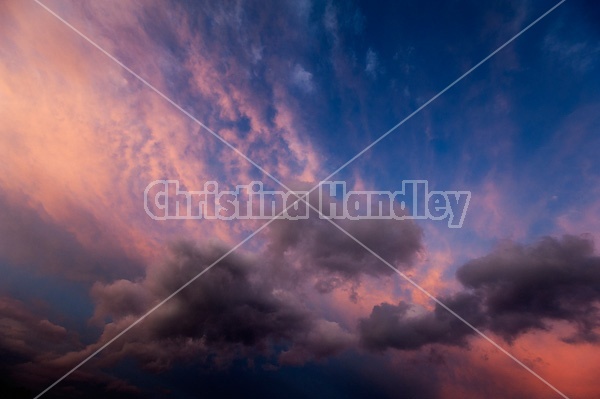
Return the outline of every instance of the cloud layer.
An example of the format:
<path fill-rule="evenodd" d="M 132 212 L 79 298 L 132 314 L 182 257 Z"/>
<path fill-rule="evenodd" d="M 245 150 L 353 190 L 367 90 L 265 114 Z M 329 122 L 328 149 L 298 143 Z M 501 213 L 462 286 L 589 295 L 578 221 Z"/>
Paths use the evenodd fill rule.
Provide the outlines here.
<path fill-rule="evenodd" d="M 572 335 L 563 337 L 564 342 L 598 342 L 600 302 L 600 258 L 593 253 L 593 242 L 587 237 L 565 236 L 561 239 L 547 237 L 530 246 L 524 246 L 511 242 L 506 242 L 489 255 L 471 261 L 457 269 L 457 278 L 463 286 L 463 290 L 450 296 L 440 298 L 441 302 L 456 312 L 478 329 L 489 331 L 501 336 L 508 342 L 512 342 L 520 335 L 535 329 L 548 330 L 553 322 L 562 321 L 570 322 L 576 331 Z M 458 345 L 467 343 L 465 338 L 475 332 L 438 305 L 432 313 L 418 313 L 408 304 L 402 302 L 397 305 L 386 303 L 376 306 L 369 317 L 360 321 L 361 340 L 366 347 L 378 350 L 389 348 L 404 349 L 417 349 L 424 345 L 437 343 Z"/>
<path fill-rule="evenodd" d="M 155 179 L 178 179 L 187 190 L 201 189 L 208 179 L 227 189 L 256 180 L 278 189 L 272 181 L 34 2 L 0 1 L 0 397 L 31 397 L 84 359 L 261 225 L 262 221 L 153 221 L 143 212 L 143 189 Z M 472 199 L 463 228 L 450 230 L 431 221 L 336 221 L 343 227 L 476 326 L 573 397 L 592 398 L 600 388 L 593 372 L 599 368 L 599 259 L 590 238 L 600 239 L 600 169 L 597 156 L 600 107 L 597 5 L 566 3 L 337 174 L 353 189 L 397 190 L 403 179 L 428 179 L 431 189 L 472 191 Z M 267 7 L 260 1 L 44 1 L 49 7 L 261 166 L 295 189 L 311 187 L 380 136 L 554 4 L 462 1 L 431 6 L 421 2 L 380 4 L 310 0 L 274 2 Z M 546 387 L 537 380 L 526 381 L 519 366 L 495 352 L 460 321 L 403 282 L 392 271 L 314 213 L 309 220 L 275 222 L 55 388 L 55 397 L 162 397 L 231 396 L 350 397 L 547 397 Z"/>

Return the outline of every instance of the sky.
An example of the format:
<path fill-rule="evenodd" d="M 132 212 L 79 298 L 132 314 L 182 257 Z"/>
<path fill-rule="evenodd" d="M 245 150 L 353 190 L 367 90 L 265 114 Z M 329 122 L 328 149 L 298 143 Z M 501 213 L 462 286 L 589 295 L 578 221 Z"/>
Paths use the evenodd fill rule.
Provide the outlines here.
<path fill-rule="evenodd" d="M 32 398 L 77 366 L 81 365 L 42 397 L 133 398 L 252 397 L 486 398 L 597 398 L 600 388 L 600 160 L 600 8 L 594 1 L 566 1 L 426 106 L 422 106 L 556 4 L 552 1 L 221 1 L 87 1 L 43 0 L 46 9 L 34 1 L 0 1 L 0 387 L 1 397 Z M 427 180 L 431 190 L 471 191 L 463 226 L 453 229 L 440 220 L 336 220 L 337 224 L 378 255 L 379 259 L 313 211 L 306 220 L 153 220 L 144 210 L 144 189 L 154 180 L 177 180 L 187 190 L 200 190 L 209 180 L 229 189 L 255 181 L 285 192 L 271 177 L 298 191 L 312 188 L 416 110 L 420 110 L 334 176 L 353 190 L 398 191 L 404 180 Z M 227 256 L 88 361 L 80 363 L 223 255 Z M 414 288 L 399 272 L 424 290 Z"/>

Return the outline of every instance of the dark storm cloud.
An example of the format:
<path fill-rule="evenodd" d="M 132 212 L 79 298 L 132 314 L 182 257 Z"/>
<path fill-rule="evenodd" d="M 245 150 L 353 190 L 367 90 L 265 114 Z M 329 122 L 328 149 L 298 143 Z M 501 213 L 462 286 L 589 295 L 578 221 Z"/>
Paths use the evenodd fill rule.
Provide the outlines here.
<path fill-rule="evenodd" d="M 354 287 L 360 284 L 361 276 L 379 276 L 391 274 L 389 268 L 382 265 L 369 253 L 313 212 L 310 219 L 293 221 L 282 220 L 272 223 L 267 232 L 267 245 L 258 254 L 229 256 L 155 312 L 146 322 L 137 343 L 116 351 L 115 358 L 128 354 L 135 356 L 150 368 L 165 369 L 175 358 L 187 357 L 191 352 L 224 364 L 242 356 L 269 356 L 279 365 L 303 364 L 311 360 L 334 356 L 357 343 L 355 334 L 346 330 L 337 323 L 318 316 L 307 304 L 306 297 L 311 291 L 328 292 L 348 283 Z M 150 268 L 142 281 L 121 280 L 108 284 L 96 284 L 91 292 L 96 305 L 95 322 L 114 320 L 114 326 L 127 324 L 161 299 L 169 295 L 218 258 L 226 250 L 214 245 L 195 246 L 185 242 L 172 244 L 170 259 L 161 266 Z M 363 220 L 355 221 L 337 220 L 350 233 L 400 268 L 407 269 L 422 247 L 422 230 L 411 221 Z"/>
<path fill-rule="evenodd" d="M 289 291 L 289 284 L 279 282 L 275 274 L 271 274 L 272 266 L 255 258 L 236 256 L 223 261 L 159 309 L 145 322 L 136 344 L 123 347 L 124 353 L 136 356 L 151 367 L 158 365 L 168 365 L 171 359 L 181 356 L 185 352 L 216 357 L 216 362 L 224 362 L 243 355 L 279 355 L 282 364 L 303 363 L 311 359 L 334 355 L 346 349 L 354 340 L 352 336 L 336 323 L 319 318 L 301 303 L 298 291 Z M 128 322 L 128 316 L 138 317 L 159 300 L 169 295 L 218 258 L 224 251 L 215 247 L 196 247 L 188 243 L 178 243 L 172 247 L 172 257 L 170 261 L 149 273 L 145 279 L 137 283 L 116 282 L 108 285 L 95 285 L 94 297 L 98 304 L 96 319 L 118 316 L 120 322 Z M 179 346 L 176 350 L 167 351 L 173 345 Z"/>
<path fill-rule="evenodd" d="M 67 343 L 72 343 L 74 337 L 67 333 L 65 328 L 50 321 L 40 313 L 31 309 L 23 302 L 7 297 L 0 297 L 0 350 L 2 361 L 0 368 L 10 363 L 28 360 L 43 352 L 55 350 Z"/>
<path fill-rule="evenodd" d="M 279 221 L 272 224 L 267 232 L 267 245 L 257 254 L 235 254 L 229 256 L 151 315 L 128 341 L 116 341 L 98 362 L 108 367 L 125 358 L 133 356 L 146 370 L 163 371 L 182 361 L 225 367 L 238 359 L 266 359 L 270 367 L 305 364 L 313 360 L 335 357 L 348 349 L 356 346 L 357 338 L 355 333 L 317 313 L 306 297 L 314 292 L 314 283 L 320 292 L 329 292 L 346 283 L 356 286 L 364 275 L 377 276 L 390 274 L 388 269 L 374 261 L 365 250 L 314 214 L 309 220 Z M 169 295 L 221 256 L 226 251 L 218 245 L 206 244 L 199 246 L 186 242 L 177 242 L 171 246 L 166 261 L 148 268 L 145 278 L 136 281 L 126 280 L 95 284 L 91 293 L 96 306 L 92 321 L 100 325 L 106 324 L 102 338 L 84 351 L 90 352 L 124 328 L 161 300 Z M 412 221 L 341 221 L 342 225 L 358 238 L 402 268 L 407 268 L 421 247 L 421 231 Z"/>
<path fill-rule="evenodd" d="M 124 359 L 135 358 L 144 369 L 155 371 L 168 370 L 181 361 L 225 367 L 238 359 L 266 359 L 270 367 L 305 364 L 309 361 L 334 357 L 357 344 L 355 333 L 317 313 L 306 298 L 315 291 L 329 292 L 349 282 L 355 287 L 364 275 L 375 276 L 388 275 L 388 269 L 374 261 L 367 252 L 328 223 L 313 216 L 307 221 L 277 221 L 267 232 L 267 244 L 258 254 L 229 256 L 151 315 L 126 339 L 116 341 L 91 365 L 94 373 L 77 371 L 72 377 L 77 381 L 95 384 L 115 384 L 120 382 L 98 369 L 116 365 Z M 3 313 L 4 319 L 20 326 L 18 330 L 25 334 L 17 346 L 10 329 L 0 329 L 3 358 L 0 366 L 15 370 L 14 381 L 22 385 L 40 386 L 71 368 L 221 256 L 226 250 L 218 245 L 195 246 L 186 242 L 177 242 L 171 246 L 165 261 L 148 266 L 144 277 L 118 280 L 103 277 L 91 287 L 90 296 L 96 307 L 90 323 L 103 328 L 100 337 L 87 345 L 74 338 L 59 345 L 50 339 L 50 327 L 67 337 L 64 328 L 50 324 L 41 316 Z M 13 244 L 9 247 L 5 241 L 4 254 L 24 254 L 17 238 L 30 234 L 22 243 L 36 242 L 47 247 L 42 253 L 60 256 L 56 260 L 48 258 L 43 271 L 50 272 L 88 266 L 83 260 L 91 257 L 96 262 L 120 254 L 117 250 L 96 256 L 80 246 L 75 238 L 34 213 L 13 206 L 15 212 L 4 214 L 3 230 L 13 229 L 12 234 L 6 234 Z M 411 221 L 366 221 L 338 221 L 355 236 L 402 268 L 406 268 L 421 248 L 421 230 Z M 88 277 L 86 269 L 79 269 L 82 278 Z M 14 303 L 5 309 L 19 309 Z M 20 259 L 15 255 L 11 255 L 10 260 Z"/>
<path fill-rule="evenodd" d="M 169 306 L 170 310 L 159 315 L 154 331 L 156 338 L 166 338 L 175 336 L 190 337 L 201 337 L 210 345 L 237 343 L 248 346 L 258 345 L 268 338 L 278 339 L 290 339 L 294 331 L 302 331 L 308 328 L 310 321 L 306 311 L 278 295 L 268 281 L 255 274 L 257 270 L 255 265 L 249 260 L 238 257 L 222 262 L 190 289 L 182 291 Z M 180 243 L 172 249 L 175 257 L 153 282 L 160 284 L 154 289 L 158 297 L 163 297 L 174 291 L 215 260 L 221 251 L 212 248 L 206 249 L 198 249 L 189 244 Z"/>
<path fill-rule="evenodd" d="M 521 334 L 534 329 L 548 329 L 550 321 L 568 321 L 577 329 L 574 335 L 562 338 L 566 342 L 598 342 L 598 334 L 593 330 L 600 325 L 600 258 L 594 255 L 592 241 L 585 237 L 565 236 L 561 239 L 546 237 L 530 247 L 508 242 L 488 255 L 469 262 L 457 270 L 457 277 L 464 287 L 463 291 L 440 300 L 476 327 L 499 334 L 509 342 Z M 359 328 L 362 342 L 368 348 L 381 350 L 389 347 L 399 349 L 415 349 L 430 343 L 462 344 L 473 331 L 438 305 L 433 313 L 410 314 L 416 310 L 401 302 L 398 306 L 385 303 L 375 307 L 369 317 L 360 321 Z"/>
<path fill-rule="evenodd" d="M 279 254 L 292 253 L 299 256 L 301 261 L 305 266 L 324 271 L 337 274 L 344 277 L 356 277 L 361 274 L 375 275 L 390 274 L 391 270 L 383 265 L 367 251 L 355 242 L 324 220 L 301 220 L 299 221 L 279 221 L 274 224 L 273 240 L 270 245 L 272 250 Z M 337 223 L 355 237 L 384 258 L 404 269 L 408 267 L 415 256 L 422 248 L 421 231 L 413 222 L 366 220 L 351 221 L 338 219 Z"/>
<path fill-rule="evenodd" d="M 155 372 L 165 371 L 182 362 L 219 368 L 228 367 L 237 359 L 267 358 L 268 367 L 275 368 L 285 365 L 301 365 L 313 360 L 335 356 L 356 344 L 356 337 L 337 323 L 320 317 L 304 303 L 302 290 L 274 271 L 273 265 L 257 257 L 235 255 L 224 260 L 156 311 L 124 339 L 116 341 L 98 358 L 72 375 L 76 383 L 101 385 L 128 384 L 102 372 L 102 368 L 117 365 L 126 358 L 134 358 L 143 369 Z M 59 374 L 64 373 L 137 319 L 158 302 L 172 293 L 223 254 L 225 250 L 216 245 L 196 246 L 186 242 L 179 242 L 171 246 L 168 261 L 149 268 L 145 278 L 137 281 L 120 280 L 109 283 L 95 283 L 90 294 L 97 306 L 92 321 L 105 327 L 98 341 L 86 346 L 60 326 L 50 322 L 41 315 L 33 313 L 18 301 L 0 298 L 0 370 L 11 370 L 12 390 L 22 386 L 34 386 L 38 390 Z"/>
<path fill-rule="evenodd" d="M 383 350 L 389 347 L 404 350 L 417 349 L 426 344 L 435 343 L 461 345 L 465 343 L 465 336 L 471 332 L 462 322 L 440 307 L 431 313 L 421 314 L 414 314 L 415 309 L 408 304 L 401 302 L 397 305 L 383 303 L 374 307 L 368 319 L 362 319 L 359 323 L 359 330 L 362 343 L 368 348 L 374 350 Z M 470 302 L 469 298 L 460 298 L 466 302 Z"/>
<path fill-rule="evenodd" d="M 370 253 L 327 221 L 320 219 L 316 212 L 311 211 L 310 219 L 292 221 L 282 220 L 274 222 L 269 229 L 269 241 L 268 254 L 276 261 L 284 261 L 288 264 L 298 264 L 303 271 L 317 277 L 316 288 L 322 292 L 329 292 L 347 280 L 358 281 L 361 275 L 378 276 L 394 273 Z M 354 220 L 343 219 L 334 221 L 353 236 L 398 268 L 405 270 L 411 267 L 414 260 L 423 249 L 422 230 L 418 225 L 409 220 Z M 317 196 L 315 191 L 311 196 L 311 205 L 318 207 Z"/>
<path fill-rule="evenodd" d="M 482 298 L 486 313 L 490 316 L 489 327 L 494 331 L 510 339 L 531 328 L 544 328 L 544 319 L 553 320 L 565 320 L 575 323 L 577 327 L 577 339 L 596 342 L 597 338 L 592 329 L 598 326 L 598 302 L 600 298 L 600 258 L 594 255 L 592 241 L 588 238 L 572 236 L 564 236 L 561 240 L 547 237 L 535 245 L 528 247 L 510 243 L 487 256 L 470 262 L 457 271 L 457 277 L 464 286 L 475 291 Z"/>
<path fill-rule="evenodd" d="M 25 371 L 19 368 L 24 365 L 43 363 L 49 359 L 56 357 L 58 353 L 81 348 L 76 334 L 68 332 L 64 327 L 49 320 L 45 314 L 46 309 L 42 306 L 34 306 L 12 298 L 0 296 L 0 396 L 8 398 L 32 397 L 33 395 L 27 388 L 40 375 L 31 369 Z"/>

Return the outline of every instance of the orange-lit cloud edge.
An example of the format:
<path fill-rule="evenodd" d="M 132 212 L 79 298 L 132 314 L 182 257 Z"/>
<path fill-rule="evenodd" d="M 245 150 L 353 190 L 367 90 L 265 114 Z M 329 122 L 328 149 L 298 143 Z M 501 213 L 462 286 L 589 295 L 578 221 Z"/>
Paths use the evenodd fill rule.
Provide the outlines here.
<path fill-rule="evenodd" d="M 0 189 L 6 203 L 64 231 L 79 246 L 89 252 L 117 251 L 144 266 L 133 274 L 148 273 L 174 237 L 193 241 L 214 240 L 233 245 L 261 223 L 216 221 L 160 223 L 150 220 L 141 207 L 144 187 L 150 181 L 161 178 L 181 179 L 188 187 L 200 187 L 205 180 L 217 177 L 232 185 L 251 181 L 256 174 L 254 168 L 220 143 L 33 2 L 4 2 L 0 7 L 0 33 L 3 51 L 0 65 L 1 127 L 0 136 Z M 244 137 L 234 128 L 221 128 L 218 133 L 251 158 L 286 181 L 313 184 L 320 176 L 324 155 L 305 138 L 303 122 L 295 115 L 300 104 L 274 81 L 273 103 L 278 106 L 274 127 L 263 116 L 268 100 L 245 85 L 243 66 L 233 64 L 227 72 L 220 72 L 218 54 L 211 54 L 212 47 L 191 31 L 185 15 L 175 10 L 169 11 L 178 22 L 177 40 L 194 44 L 183 68 L 190 74 L 189 89 L 209 107 L 198 118 L 209 125 L 246 116 L 251 122 L 250 133 Z M 523 397 L 551 397 L 552 391 L 481 339 L 472 338 L 470 349 L 439 347 L 446 362 L 435 371 L 445 397 L 501 397 L 519 391 Z M 129 66 L 161 90 L 169 86 L 160 70 L 163 63 L 177 63 L 135 24 L 136 5 L 121 2 L 76 6 L 47 2 L 54 9 L 113 54 L 125 55 Z M 600 390 L 593 371 L 600 368 L 600 348 L 590 344 L 568 344 L 558 339 L 570 326 L 556 325 L 551 331 L 526 333 L 509 345 L 499 337 L 494 338 L 556 386 L 574 397 L 591 398 Z M 409 290 L 400 279 L 394 276 L 383 279 L 367 278 L 358 286 L 341 289 L 309 301 L 349 329 L 381 302 L 397 303 L 402 297 L 431 309 L 431 301 Z M 425 227 L 425 251 L 412 272 L 416 280 L 435 296 L 450 293 L 457 285 L 447 274 L 465 257 L 481 256 L 490 249 L 445 237 L 440 227 Z M 510 208 L 509 190 L 487 181 L 472 203 L 466 227 L 494 239 L 502 238 L 509 225 L 515 239 L 523 238 L 529 222 Z M 35 258 L 30 241 L 2 247 L 5 256 L 18 267 L 32 267 L 31 273 L 58 275 L 90 282 L 99 276 L 92 266 L 76 271 Z M 558 233 L 578 233 L 582 225 L 598 237 L 599 225 L 575 213 L 561 216 Z M 68 353 L 49 363 L 62 362 L 65 367 L 97 346 L 92 344 L 78 353 Z M 47 334 L 68 335 L 64 328 L 45 319 L 40 322 Z M 393 353 L 390 368 L 415 354 Z M 84 10 L 103 17 L 83 25 Z M 348 292 L 354 289 L 361 301 L 351 302 Z M 58 244 L 44 248 L 49 251 L 60 249 Z M 590 205 L 596 215 L 600 202 Z M 6 307 L 20 307 L 5 301 Z M 132 320 L 122 320 L 121 328 Z"/>

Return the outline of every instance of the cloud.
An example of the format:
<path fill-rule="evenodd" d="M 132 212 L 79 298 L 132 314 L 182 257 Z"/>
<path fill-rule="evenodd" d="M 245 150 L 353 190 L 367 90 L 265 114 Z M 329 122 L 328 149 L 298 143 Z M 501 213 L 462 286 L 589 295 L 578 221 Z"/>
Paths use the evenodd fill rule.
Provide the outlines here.
<path fill-rule="evenodd" d="M 43 213 L 55 224 L 64 227 L 80 240 L 94 245 L 99 239 L 126 242 L 127 254 L 152 260 L 156 249 L 175 233 L 200 239 L 196 227 L 189 228 L 184 224 L 156 227 L 142 211 L 144 187 L 151 181 L 162 178 L 178 179 L 190 189 L 199 189 L 206 180 L 218 180 L 224 184 L 245 184 L 256 178 L 265 178 L 256 169 L 147 88 L 103 54 L 84 41 L 35 3 L 8 2 L 1 5 L 0 29 L 3 52 L 0 75 L 7 77 L 0 84 L 0 95 L 7 100 L 0 109 L 0 154 L 4 160 L 0 175 L 0 189 L 18 195 L 27 194 L 29 198 L 23 204 Z M 240 5 L 232 13 L 229 7 L 218 4 L 191 6 L 175 2 L 164 17 L 164 3 L 147 3 L 142 7 L 133 3 L 64 4 L 56 9 L 62 16 L 133 70 L 266 169 L 283 180 L 300 176 L 303 181 L 313 181 L 320 168 L 320 154 L 308 136 L 310 126 L 304 119 L 288 83 L 290 71 L 287 58 L 274 56 L 272 47 L 265 47 L 261 34 L 278 26 L 257 26 L 252 18 L 269 21 L 270 9 L 262 8 L 257 16 Z M 209 229 L 221 239 L 234 241 L 238 232 L 229 224 L 207 223 L 202 230 Z M 289 37 L 277 37 L 274 47 L 302 42 L 303 38 L 292 33 Z M 261 49 L 258 64 L 256 49 Z M 281 12 L 290 13 L 283 4 Z"/>
<path fill-rule="evenodd" d="M 71 213 L 76 215 L 80 226 L 84 227 L 87 233 L 95 237 L 96 241 L 92 243 L 88 242 L 67 226 L 54 220 L 42 209 L 35 209 L 19 202 L 14 196 L 9 196 L 0 189 L 0 236 L 0 259 L 16 267 L 22 267 L 35 273 L 59 275 L 67 279 L 89 283 L 96 280 L 109 281 L 119 277 L 133 278 L 143 272 L 143 266 L 139 260 L 128 255 L 120 242 L 97 226 L 97 218 L 75 205 L 71 206 Z M 27 202 L 27 197 L 23 196 L 21 202 Z"/>
<path fill-rule="evenodd" d="M 296 64 L 292 72 L 292 83 L 306 93 L 314 92 L 315 86 L 313 80 L 313 74 L 307 71 L 300 65 Z"/>
<path fill-rule="evenodd" d="M 44 352 L 56 350 L 66 342 L 70 341 L 73 337 L 69 335 L 64 327 L 53 323 L 30 309 L 21 301 L 6 297 L 0 297 L 0 313 L 1 317 L 0 328 L 0 349 L 3 353 L 3 361 L 0 366 L 6 366 L 10 359 L 23 360 L 37 356 Z"/>
<path fill-rule="evenodd" d="M 379 62 L 377 54 L 370 48 L 369 48 L 366 55 L 366 63 L 365 72 L 370 76 L 374 78 L 378 75 L 379 69 Z"/>
<path fill-rule="evenodd" d="M 6 296 L 0 296 L 0 375 L 0 393 L 14 397 L 31 397 L 29 390 L 31 381 L 36 381 L 39 372 L 23 371 L 20 367 L 27 364 L 40 364 L 69 350 L 80 349 L 81 345 L 76 334 L 67 331 L 65 327 L 49 320 L 44 314 L 44 306 L 34 306 Z"/>
<path fill-rule="evenodd" d="M 246 183 L 257 175 L 255 170 L 104 56 L 36 4 L 2 3 L 2 48 L 12 48 L 0 64 L 0 75 L 12 77 L 0 82 L 0 94 L 9 100 L 2 109 L 1 147 L 0 205 L 6 212 L 2 214 L 0 258 L 16 267 L 27 266 L 42 274 L 64 275 L 92 286 L 90 295 L 96 306 L 91 321 L 94 328 L 104 324 L 101 335 L 85 346 L 77 341 L 36 358 L 37 344 L 24 339 L 28 352 L 18 359 L 18 373 L 34 376 L 37 383 L 48 380 L 82 360 L 223 252 L 220 247 L 175 245 L 169 263 L 153 265 L 167 239 L 184 236 L 199 240 L 234 241 L 241 231 L 218 223 L 151 225 L 143 211 L 141 194 L 146 184 L 157 178 L 179 179 L 190 189 L 199 188 L 204 180 L 218 178 L 231 184 Z M 278 29 L 281 18 L 269 18 L 270 9 L 262 8 L 258 15 L 216 4 L 188 8 L 178 2 L 164 18 L 164 4 L 111 3 L 65 4 L 56 9 L 63 17 L 275 175 L 312 183 L 321 169 L 321 155 L 308 136 L 310 110 L 298 103 L 290 89 L 289 57 L 274 50 L 305 45 L 305 26 L 287 30 L 267 47 L 263 42 L 263 32 Z M 273 352 L 274 362 L 297 364 L 338 354 L 357 340 L 347 327 L 315 313 L 306 299 L 305 290 L 331 292 L 339 281 L 357 284 L 361 276 L 389 273 L 324 221 L 312 220 L 302 228 L 302 236 L 288 242 L 276 242 L 260 259 L 239 257 L 220 265 L 143 323 L 142 335 L 131 341 L 117 343 L 106 354 L 106 363 L 132 355 L 149 369 L 167 369 L 175 359 L 189 359 L 191 353 L 225 362 L 246 352 L 253 355 Z M 420 245 L 420 231 L 413 223 L 399 223 L 397 227 L 358 222 L 344 226 L 395 262 L 408 264 Z M 292 78 L 306 90 L 317 89 L 306 60 L 299 59 Z M 298 225 L 289 222 L 270 232 L 269 240 L 275 242 L 275 234 L 291 235 Z M 311 247 L 299 262 L 291 257 L 277 258 L 275 249 L 299 253 Z M 35 331 L 43 316 L 38 315 L 22 326 L 23 331 Z M 94 379 L 84 369 L 72 375 L 75 381 Z M 265 26 L 249 21 L 254 16 L 260 21 L 276 21 Z M 343 243 L 344 254 L 337 256 L 335 246 Z M 314 224 L 319 242 L 310 236 Z M 301 267 L 282 270 L 292 263 Z M 112 381 L 100 372 L 100 380 Z"/>
<path fill-rule="evenodd" d="M 95 305 L 94 314 L 71 308 L 65 322 L 43 314 L 25 300 L 0 298 L 0 363 L 14 375 L 36 386 L 46 384 L 78 363 L 215 259 L 259 222 L 188 222 L 154 223 L 143 213 L 141 193 L 148 182 L 162 178 L 180 179 L 188 189 L 198 189 L 209 178 L 228 184 L 242 184 L 264 176 L 31 1 L 0 3 L 0 159 L 0 259 L 2 266 L 20 268 L 57 279 L 76 279 Z M 116 2 L 49 2 L 51 8 L 284 182 L 316 183 L 324 168 L 345 163 L 347 152 L 415 106 L 407 101 L 394 102 L 372 80 L 387 72 L 384 41 L 377 52 L 364 43 L 367 32 L 371 43 L 373 8 L 364 6 L 365 16 L 351 4 L 296 2 L 257 7 L 258 3 Z M 112 365 L 118 375 L 134 361 L 155 372 L 174 368 L 179 362 L 224 367 L 244 359 L 274 367 L 300 365 L 319 359 L 338 360 L 361 341 L 375 353 L 394 346 L 402 356 L 431 342 L 449 345 L 458 352 L 472 333 L 442 309 L 430 311 L 398 300 L 410 298 L 388 268 L 326 222 L 312 217 L 309 221 L 277 221 L 252 241 L 252 250 L 220 264 L 72 376 L 68 384 L 102 384 L 123 392 L 134 388 L 104 373 Z M 565 347 L 596 343 L 597 274 L 584 272 L 583 263 L 598 266 L 587 245 L 550 239 L 531 246 L 509 245 L 462 267 L 457 275 L 464 290 L 443 300 L 479 327 L 512 341 L 531 331 L 550 330 L 563 338 Z M 424 287 L 446 291 L 444 271 L 466 258 L 464 247 L 417 270 L 417 259 L 424 250 L 422 229 L 413 222 L 338 221 L 345 228 L 401 270 L 427 277 Z M 466 134 L 464 159 L 447 152 L 452 168 L 442 162 L 447 141 L 432 142 L 430 159 L 414 148 L 419 127 L 390 153 L 398 170 L 434 176 L 439 171 L 484 170 L 491 164 L 465 161 L 478 151 L 508 163 L 511 148 L 520 142 L 509 128 L 498 134 Z M 510 217 L 516 202 L 498 192 L 515 192 L 516 184 L 500 185 L 486 182 L 472 225 L 478 234 L 500 236 L 510 229 L 521 240 L 535 216 Z M 588 71 L 597 49 L 589 41 L 549 42 L 542 51 L 575 70 Z M 578 130 L 569 129 L 556 141 L 584 165 L 594 165 L 593 144 L 572 139 Z M 382 372 L 379 366 L 384 356 L 370 354 L 372 372 L 393 396 L 399 370 Z M 412 44 L 421 52 L 411 65 L 426 59 L 431 37 Z M 362 166 L 376 169 L 386 154 L 373 152 Z M 180 237 L 202 243 L 197 246 L 179 241 L 166 256 L 164 242 Z M 559 162 L 563 178 L 581 180 L 580 170 L 564 173 L 571 163 Z M 498 94 L 502 114 L 511 109 L 508 94 Z M 444 76 L 420 81 L 431 88 L 444 85 Z M 362 171 L 349 174 L 371 186 L 382 182 L 366 179 Z M 488 131 L 469 124 L 447 132 Z M 582 214 L 570 222 L 569 231 L 580 231 Z M 435 388 L 420 380 L 418 385 L 431 397 Z M 477 109 L 478 93 L 473 90 L 468 101 Z M 83 339 L 65 331 L 76 324 Z M 19 293 L 19 298 L 46 295 L 41 292 Z M 67 304 L 73 296 L 67 291 L 60 299 Z M 317 145 L 332 145 L 329 155 Z M 558 330 L 555 323 L 565 323 L 570 328 Z M 516 29 L 522 27 L 523 16 L 519 13 Z M 463 57 L 458 69 L 472 62 Z M 495 34 L 502 17 L 489 30 Z M 89 316 L 89 330 L 81 326 Z M 403 147 L 413 152 L 404 158 Z M 357 363 L 365 359 L 352 353 Z"/>
<path fill-rule="evenodd" d="M 353 334 L 341 328 L 338 323 L 320 319 L 315 322 L 310 331 L 303 336 L 298 337 L 295 345 L 291 349 L 280 354 L 279 358 L 279 363 L 283 365 L 301 365 L 315 358 L 319 359 L 334 356 L 351 347 L 356 343 L 356 339 Z"/>
<path fill-rule="evenodd" d="M 382 263 L 370 253 L 325 220 L 320 219 L 314 211 L 309 219 L 292 221 L 280 220 L 273 222 L 269 228 L 268 253 L 274 262 L 284 262 L 313 279 L 315 286 L 321 293 L 330 292 L 345 282 L 359 282 L 361 276 L 389 276 L 394 272 Z M 353 220 L 341 219 L 334 222 L 399 269 L 407 270 L 413 266 L 413 262 L 423 250 L 422 229 L 411 220 Z M 311 195 L 311 203 L 317 207 L 317 195 Z"/>
<path fill-rule="evenodd" d="M 290 282 L 280 280 L 271 265 L 251 256 L 233 256 L 224 260 L 154 313 L 131 344 L 123 345 L 117 357 L 128 354 L 138 357 L 148 368 L 165 367 L 174 359 L 194 353 L 198 356 L 214 356 L 217 363 L 226 362 L 241 356 L 274 356 L 275 346 L 286 350 L 279 349 L 281 364 L 299 363 L 340 353 L 353 342 L 353 337 L 337 323 L 320 318 L 301 302 L 301 290 L 294 290 Z M 123 327 L 159 300 L 169 295 L 218 258 L 225 251 L 215 246 L 198 247 L 183 241 L 172 246 L 170 260 L 149 273 L 141 282 L 118 281 L 110 284 L 96 284 L 92 295 L 98 305 L 94 319 L 113 318 L 112 328 Z M 173 346 L 172 351 L 164 349 Z"/>
<path fill-rule="evenodd" d="M 391 273 L 390 269 L 381 265 L 370 253 L 332 226 L 326 220 L 313 219 L 294 221 L 278 221 L 273 223 L 272 232 L 271 250 L 290 259 L 295 259 L 307 269 L 320 270 L 349 278 L 356 277 L 361 274 L 376 275 L 387 275 Z M 409 222 L 364 220 L 350 221 L 337 219 L 336 223 L 384 258 L 404 269 L 408 268 L 416 255 L 421 249 L 421 231 L 415 223 Z"/>
<path fill-rule="evenodd" d="M 494 332 L 510 343 L 520 335 L 532 330 L 548 330 L 551 322 L 564 321 L 572 323 L 576 333 L 563 337 L 564 342 L 598 342 L 600 287 L 600 258 L 594 255 L 592 241 L 585 237 L 565 236 L 561 239 L 547 237 L 530 246 L 524 246 L 508 241 L 488 255 L 469 262 L 458 269 L 457 277 L 463 286 L 463 291 L 439 299 L 477 328 Z M 386 303 L 374 307 L 369 317 L 360 321 L 359 327 L 362 343 L 370 349 L 381 350 L 386 348 L 407 349 L 417 349 L 424 345 L 436 343 L 455 345 L 463 345 L 467 336 L 474 332 L 437 304 L 434 312 L 411 314 L 420 310 L 401 302 L 397 306 Z"/>
<path fill-rule="evenodd" d="M 572 338 L 593 342 L 599 338 L 593 331 L 598 325 L 598 300 L 600 300 L 600 258 L 594 255 L 593 243 L 589 238 L 566 235 L 561 239 L 546 237 L 534 245 L 527 247 L 512 243 L 508 243 L 489 255 L 466 264 L 457 271 L 457 278 L 466 287 L 475 291 L 475 295 L 480 295 L 489 318 L 489 328 L 509 339 L 532 328 L 546 328 L 545 320 L 565 320 L 577 324 L 578 335 Z"/>
<path fill-rule="evenodd" d="M 468 332 L 460 321 L 442 309 L 433 313 L 410 315 L 416 310 L 408 304 L 401 302 L 397 305 L 383 303 L 374 307 L 369 317 L 359 322 L 359 330 L 362 343 L 369 349 L 377 351 L 385 350 L 389 347 L 402 350 L 417 349 L 425 345 L 433 343 L 452 344 L 456 345 L 464 343 L 464 337 Z"/>
<path fill-rule="evenodd" d="M 156 371 L 169 369 L 176 360 L 209 362 L 221 368 L 240 358 L 267 357 L 274 367 L 303 364 L 309 361 L 334 357 L 348 349 L 356 347 L 357 336 L 351 328 L 321 314 L 308 299 L 308 294 L 331 292 L 347 284 L 357 287 L 364 276 L 388 276 L 390 271 L 373 260 L 366 251 L 322 220 L 315 217 L 302 221 L 276 221 L 267 231 L 267 244 L 258 253 L 229 256 L 151 315 L 136 334 L 123 342 L 116 341 L 99 362 L 106 367 L 128 356 L 136 358 L 144 368 Z M 66 354 L 58 363 L 71 362 L 90 353 L 208 266 L 225 251 L 217 241 L 196 245 L 181 240 L 171 245 L 165 261 L 149 267 L 142 279 L 95 283 L 90 293 L 96 310 L 91 320 L 96 326 L 105 324 L 100 339 L 77 353 Z M 344 227 L 400 267 L 408 268 L 412 259 L 420 249 L 421 230 L 411 221 L 346 221 Z"/>

